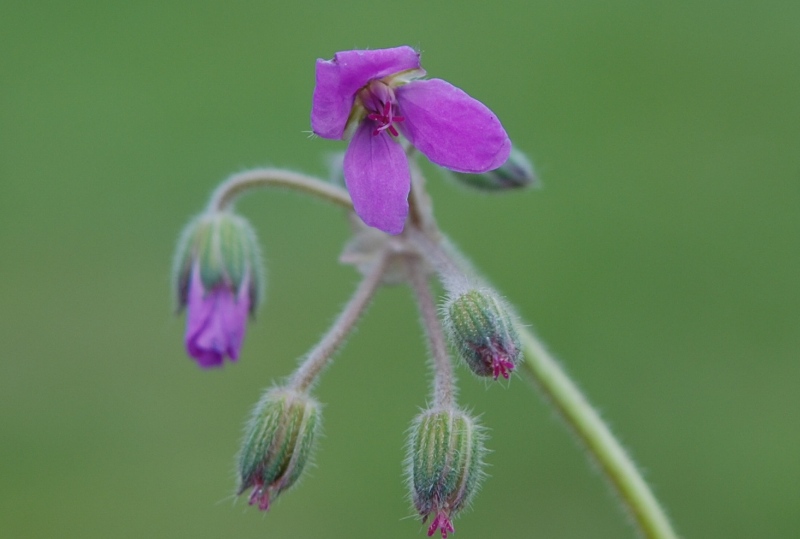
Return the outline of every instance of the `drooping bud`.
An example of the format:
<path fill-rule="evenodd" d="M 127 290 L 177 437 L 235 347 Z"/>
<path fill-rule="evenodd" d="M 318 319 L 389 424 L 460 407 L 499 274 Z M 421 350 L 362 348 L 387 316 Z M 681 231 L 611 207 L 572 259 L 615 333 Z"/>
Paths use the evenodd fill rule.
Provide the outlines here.
<path fill-rule="evenodd" d="M 245 331 L 247 316 L 255 311 L 262 288 L 263 274 L 258 243 L 251 227 L 245 219 L 227 212 L 212 212 L 196 217 L 186 228 L 179 243 L 174 265 L 174 277 L 178 308 L 187 308 L 187 326 L 185 340 L 187 351 L 203 367 L 220 366 L 227 354 L 232 360 L 237 359 Z"/>
<path fill-rule="evenodd" d="M 309 460 L 321 419 L 319 405 L 305 393 L 286 388 L 272 388 L 266 391 L 256 406 L 247 427 L 243 445 L 238 460 L 238 479 L 237 496 L 252 488 L 249 500 L 250 505 L 257 505 L 260 510 L 268 510 L 270 503 L 281 493 L 297 482 Z"/>
<path fill-rule="evenodd" d="M 440 531 L 443 539 L 454 531 L 452 519 L 458 511 L 468 506 L 483 477 L 483 457 L 486 451 L 484 445 L 485 435 L 482 428 L 469 416 L 461 411 L 453 409 L 431 409 L 420 414 L 413 423 L 408 447 L 408 471 L 412 502 L 425 523 L 432 514 L 433 518 L 428 530 L 428 537 Z"/>
<path fill-rule="evenodd" d="M 513 146 L 508 160 L 498 168 L 481 174 L 453 173 L 457 181 L 469 187 L 477 190 L 493 192 L 524 188 L 530 186 L 539 186 L 539 180 L 531 163 L 525 154 Z"/>
<path fill-rule="evenodd" d="M 450 298 L 444 308 L 446 330 L 453 346 L 475 374 L 484 377 L 492 377 L 496 380 L 500 376 L 507 379 L 521 357 L 521 350 L 519 338 L 513 326 L 508 309 L 493 291 L 486 289 L 473 289 L 460 295 Z"/>

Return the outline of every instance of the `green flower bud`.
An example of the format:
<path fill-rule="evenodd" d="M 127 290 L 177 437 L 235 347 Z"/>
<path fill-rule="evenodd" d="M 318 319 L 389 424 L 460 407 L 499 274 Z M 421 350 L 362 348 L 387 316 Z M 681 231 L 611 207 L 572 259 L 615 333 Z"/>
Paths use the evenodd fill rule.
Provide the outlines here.
<path fill-rule="evenodd" d="M 486 289 L 474 289 L 458 296 L 450 298 L 444 308 L 446 330 L 451 343 L 473 372 L 479 376 L 486 377 L 492 376 L 495 380 L 501 375 L 507 379 L 521 357 L 521 348 L 519 338 L 513 326 L 508 309 L 493 291 Z"/>
<path fill-rule="evenodd" d="M 272 388 L 266 391 L 256 406 L 246 429 L 246 434 L 238 461 L 239 482 L 236 495 L 241 494 L 249 488 L 253 488 L 249 501 L 250 505 L 256 505 L 262 510 L 267 510 L 271 501 L 282 492 L 291 487 L 301 475 L 310 457 L 321 420 L 320 406 L 305 393 L 286 388 Z"/>
<path fill-rule="evenodd" d="M 443 538 L 454 531 L 451 520 L 457 512 L 469 505 L 484 475 L 482 470 L 483 464 L 485 434 L 473 419 L 462 411 L 451 409 L 434 409 L 423 412 L 413 423 L 408 448 L 408 471 L 412 502 L 424 521 L 433 513 L 434 517 L 428 531 L 429 536 L 440 530 Z"/>
<path fill-rule="evenodd" d="M 473 174 L 454 172 L 453 176 L 460 183 L 476 190 L 494 192 L 516 189 L 539 185 L 539 180 L 531 163 L 524 153 L 513 146 L 508 160 L 498 168 L 481 174 Z"/>
<path fill-rule="evenodd" d="M 238 296 L 240 287 L 245 286 L 249 297 L 249 306 L 251 313 L 255 310 L 262 292 L 264 278 L 259 246 L 255 233 L 246 219 L 228 212 L 212 212 L 202 214 L 191 221 L 182 234 L 175 257 L 174 268 L 174 279 L 179 309 L 185 308 L 189 299 L 193 271 L 198 271 L 203 290 L 209 291 L 224 287 L 231 290 L 234 296 Z"/>

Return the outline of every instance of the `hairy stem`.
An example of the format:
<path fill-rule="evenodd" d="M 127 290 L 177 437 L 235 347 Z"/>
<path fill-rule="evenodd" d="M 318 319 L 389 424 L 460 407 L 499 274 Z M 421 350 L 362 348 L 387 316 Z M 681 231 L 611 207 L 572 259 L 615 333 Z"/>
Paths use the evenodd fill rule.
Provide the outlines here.
<path fill-rule="evenodd" d="M 424 328 L 428 338 L 433 359 L 435 373 L 433 403 L 433 407 L 451 407 L 455 401 L 455 382 L 452 363 L 450 359 L 444 334 L 437 313 L 435 302 L 424 270 L 419 260 L 409 256 L 408 263 L 410 283 L 414 291 L 421 315 Z"/>
<path fill-rule="evenodd" d="M 541 390 L 586 446 L 590 456 L 596 461 L 620 497 L 624 506 L 629 510 L 643 536 L 649 539 L 678 539 L 665 513 L 633 462 L 596 411 L 592 407 L 576 385 L 530 330 L 521 323 L 515 313 L 515 325 L 521 339 L 524 355 L 523 369 Z M 421 232 L 411 232 L 410 237 L 420 251 L 424 253 L 439 274 L 445 287 L 449 289 L 471 286 L 489 286 L 474 270 L 471 265 L 445 238 L 435 241 Z"/>
<path fill-rule="evenodd" d="M 437 239 L 431 239 L 431 233 L 426 233 L 413 228 L 408 231 L 409 240 L 415 245 L 417 250 L 434 268 L 447 291 L 454 294 L 465 291 L 471 287 L 478 287 L 480 280 L 474 273 L 469 263 L 464 259 L 460 255 L 441 234 L 438 230 L 434 230 Z"/>
<path fill-rule="evenodd" d="M 592 407 L 576 385 L 530 330 L 518 322 L 516 326 L 521 338 L 524 354 L 523 368 L 584 443 L 589 453 L 597 462 L 631 513 L 643 536 L 649 539 L 677 539 L 664 510 L 660 505 L 633 462 L 599 415 Z"/>
<path fill-rule="evenodd" d="M 290 379 L 289 387 L 301 391 L 307 391 L 319 374 L 331 359 L 333 355 L 342 344 L 368 305 L 376 290 L 380 286 L 391 255 L 384 253 L 361 282 L 350 300 L 331 327 L 322 339 L 309 353 Z"/>
<path fill-rule="evenodd" d="M 295 172 L 280 169 L 268 168 L 259 168 L 232 175 L 216 189 L 212 195 L 209 205 L 210 210 L 219 211 L 226 210 L 241 193 L 256 187 L 282 187 L 297 190 L 337 204 L 348 210 L 353 210 L 352 202 L 346 190 L 316 178 Z"/>

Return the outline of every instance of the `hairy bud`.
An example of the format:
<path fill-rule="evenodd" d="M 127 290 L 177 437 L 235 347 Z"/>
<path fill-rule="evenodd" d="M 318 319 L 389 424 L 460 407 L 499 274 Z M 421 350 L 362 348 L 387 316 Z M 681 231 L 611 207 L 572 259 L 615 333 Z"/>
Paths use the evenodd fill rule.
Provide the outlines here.
<path fill-rule="evenodd" d="M 263 277 L 259 246 L 255 233 L 247 220 L 237 215 L 226 212 L 216 212 L 201 215 L 192 220 L 182 234 L 175 257 L 174 277 L 179 309 L 186 307 L 189 300 L 193 270 L 197 269 L 203 288 L 209 291 L 224 285 L 237 294 L 242 286 L 246 286 L 251 310 L 256 308 L 259 298 Z"/>
<path fill-rule="evenodd" d="M 233 360 L 237 359 L 244 336 L 248 314 L 252 314 L 259 300 L 263 278 L 259 249 L 253 230 L 244 218 L 225 212 L 202 214 L 188 225 L 181 238 L 175 258 L 174 278 L 179 310 L 187 306 L 187 325 L 185 339 L 187 352 L 203 367 L 221 366 L 226 355 Z"/>
<path fill-rule="evenodd" d="M 246 429 L 246 434 L 238 461 L 239 482 L 236 495 L 241 494 L 249 488 L 253 488 L 249 501 L 250 505 L 257 505 L 260 510 L 267 510 L 272 500 L 295 483 L 301 475 L 310 457 L 321 419 L 319 405 L 305 393 L 286 388 L 273 388 L 266 391 L 256 406 Z"/>
<path fill-rule="evenodd" d="M 469 505 L 483 477 L 484 435 L 483 430 L 474 420 L 462 411 L 451 409 L 436 409 L 423 412 L 413 423 L 408 448 L 408 471 L 412 502 L 425 523 L 430 515 L 434 516 L 428 530 L 428 537 L 440 530 L 443 539 L 454 530 L 451 519 L 459 511 Z"/>
<path fill-rule="evenodd" d="M 519 338 L 514 328 L 507 308 L 495 293 L 486 289 L 474 289 L 460 295 L 450 298 L 444 308 L 445 326 L 451 343 L 473 372 L 479 376 L 497 378 L 502 375 L 506 379 L 518 362 L 521 355 Z"/>
<path fill-rule="evenodd" d="M 481 174 L 455 173 L 452 174 L 460 183 L 476 190 L 494 192 L 523 188 L 530 186 L 538 186 L 539 180 L 531 163 L 524 153 L 513 146 L 508 160 L 498 168 Z"/>

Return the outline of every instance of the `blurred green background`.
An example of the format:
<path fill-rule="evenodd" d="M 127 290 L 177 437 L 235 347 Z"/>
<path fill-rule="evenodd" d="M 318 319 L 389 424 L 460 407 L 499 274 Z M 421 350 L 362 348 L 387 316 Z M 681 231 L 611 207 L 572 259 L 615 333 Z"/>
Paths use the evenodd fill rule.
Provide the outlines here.
<path fill-rule="evenodd" d="M 363 2 L 4 2 L 0 6 L 0 395 L 0 537 L 425 537 L 406 500 L 401 461 L 406 428 L 427 396 L 428 378 L 416 312 L 406 288 L 385 289 L 316 392 L 325 407 L 325 431 L 312 472 L 265 515 L 232 498 L 233 464 L 244 419 L 264 386 L 286 374 L 326 328 L 357 282 L 357 274 L 335 260 L 350 231 L 341 211 L 288 192 L 257 192 L 238 205 L 260 231 L 269 273 L 268 299 L 247 336 L 241 361 L 212 372 L 201 371 L 182 351 L 183 318 L 173 316 L 168 271 L 177 234 L 220 179 L 250 166 L 277 165 L 325 175 L 324 154 L 345 148 L 343 143 L 307 138 L 315 59 L 343 49 L 411 45 L 422 49 L 424 68 L 487 103 L 501 118 L 515 143 L 531 155 L 545 183 L 541 191 L 483 198 L 452 186 L 431 169 L 429 181 L 441 225 L 535 326 L 630 449 L 685 538 L 790 537 L 800 528 L 800 364 L 800 2 L 733 2 Z M 472 510 L 456 521 L 457 537 L 618 538 L 636 536 L 604 482 L 558 419 L 522 379 L 489 388 L 460 369 L 461 398 L 491 430 L 490 475 Z"/>

